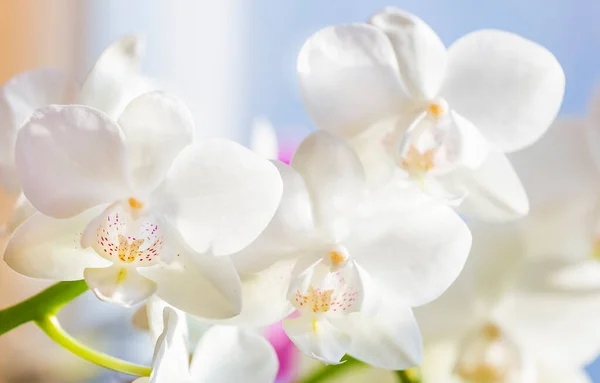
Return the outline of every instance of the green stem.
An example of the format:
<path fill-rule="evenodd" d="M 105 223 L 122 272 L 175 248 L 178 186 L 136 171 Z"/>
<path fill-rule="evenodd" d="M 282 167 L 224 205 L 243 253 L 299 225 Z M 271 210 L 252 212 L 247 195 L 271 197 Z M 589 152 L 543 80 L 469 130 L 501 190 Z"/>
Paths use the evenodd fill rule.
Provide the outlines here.
<path fill-rule="evenodd" d="M 28 322 L 43 318 L 44 316 L 56 314 L 63 306 L 88 290 L 87 284 L 82 280 L 78 281 L 60 282 L 30 298 L 13 306 L 0 310 L 0 335 Z"/>
<path fill-rule="evenodd" d="M 414 377 L 414 374 L 410 373 L 409 370 L 398 370 L 400 371 L 395 371 L 399 383 L 419 383 L 420 381 L 419 379 Z"/>
<path fill-rule="evenodd" d="M 60 282 L 32 297 L 16 305 L 0 310 L 0 336 L 21 325 L 33 321 L 53 340 L 63 347 L 82 358 L 103 367 L 128 374 L 140 376 L 150 376 L 151 368 L 126 362 L 99 352 L 81 344 L 63 330 L 55 316 L 62 307 L 88 290 L 88 286 L 83 279 L 78 281 Z"/>
<path fill-rule="evenodd" d="M 89 348 L 81 344 L 62 329 L 55 315 L 51 315 L 40 319 L 36 320 L 36 324 L 53 340 L 58 344 L 82 358 L 98 365 L 116 371 L 137 376 L 150 376 L 151 368 L 130 363 L 110 356 Z"/>
<path fill-rule="evenodd" d="M 345 363 L 334 365 L 325 366 L 318 370 L 313 373 L 307 377 L 298 381 L 301 383 L 313 383 L 324 382 L 329 381 L 326 379 L 339 375 L 344 372 L 349 368 L 353 368 L 367 365 L 351 357 L 347 356 L 344 359 Z"/>

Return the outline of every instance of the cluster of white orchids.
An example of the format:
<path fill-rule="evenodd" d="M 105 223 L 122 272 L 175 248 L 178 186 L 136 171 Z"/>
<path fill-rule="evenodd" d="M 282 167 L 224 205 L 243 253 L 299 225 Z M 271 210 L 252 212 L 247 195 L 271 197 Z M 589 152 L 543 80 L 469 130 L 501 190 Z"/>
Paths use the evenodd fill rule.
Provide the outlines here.
<path fill-rule="evenodd" d="M 432 29 L 418 17 L 391 7 L 372 16 L 367 22 L 327 27 L 310 36 L 299 53 L 297 65 L 300 93 L 316 130 L 300 143 L 289 165 L 275 159 L 276 142 L 264 128 L 255 137 L 253 150 L 224 139 L 195 137 L 196 126 L 186 106 L 140 73 L 140 43 L 130 36 L 116 42 L 103 53 L 82 85 L 54 70 L 33 70 L 16 75 L 0 89 L 0 182 L 13 214 L 4 231 L 8 239 L 3 260 L 20 275 L 59 282 L 40 294 L 0 312 L 0 334 L 32 320 L 55 341 L 85 359 L 114 370 L 139 376 L 138 383 L 274 382 L 281 360 L 265 336 L 265 327 L 282 322 L 284 333 L 304 355 L 337 369 L 361 363 L 392 372 L 392 380 L 432 383 L 521 383 L 578 382 L 581 367 L 600 347 L 600 328 L 589 314 L 591 301 L 600 301 L 600 266 L 590 265 L 592 258 L 564 258 L 562 262 L 520 261 L 527 247 L 503 222 L 523 217 L 529 213 L 528 196 L 507 156 L 536 142 L 554 122 L 562 103 L 565 80 L 560 64 L 548 50 L 515 34 L 496 30 L 475 30 L 446 47 Z M 102 300 L 128 308 L 146 304 L 147 322 L 156 342 L 152 367 L 135 365 L 83 346 L 61 328 L 55 315 L 62 306 L 89 289 Z M 577 342 L 570 330 L 551 327 L 564 315 L 580 316 L 597 329 L 578 330 L 594 348 L 552 344 L 548 339 Z M 205 329 L 194 347 L 189 347 L 188 323 L 201 323 Z M 591 221 L 585 234 L 598 239 L 598 221 Z M 546 159 L 562 164 L 560 155 L 553 152 Z M 411 369 L 424 361 L 420 378 Z M 599 242 L 585 242 L 600 255 Z M 523 281 L 515 270 L 528 270 Z M 536 249 L 538 255 L 559 249 Z"/>

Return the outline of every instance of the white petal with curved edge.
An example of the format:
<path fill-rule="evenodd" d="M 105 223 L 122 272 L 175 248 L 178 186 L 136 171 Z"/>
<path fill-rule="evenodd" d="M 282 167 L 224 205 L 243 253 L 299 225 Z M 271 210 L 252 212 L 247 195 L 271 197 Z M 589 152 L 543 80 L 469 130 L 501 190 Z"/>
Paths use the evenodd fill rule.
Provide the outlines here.
<path fill-rule="evenodd" d="M 168 265 L 160 265 L 137 269 L 141 274 L 152 280 L 158 285 L 157 296 L 179 309 L 205 319 L 229 319 L 239 314 L 241 310 L 241 284 L 238 273 L 228 257 L 217 257 L 206 254 L 200 254 L 189 250 L 178 255 L 177 260 Z M 197 295 L 193 292 L 203 292 Z"/>
<path fill-rule="evenodd" d="M 356 24 L 324 28 L 313 35 L 306 41 L 298 57 L 297 65 L 300 89 L 306 109 L 318 128 L 328 130 L 347 137 L 355 135 L 368 129 L 371 124 L 381 119 L 395 115 L 408 98 L 399 76 L 397 60 L 391 43 L 384 33 L 374 27 L 364 24 Z"/>
<path fill-rule="evenodd" d="M 600 228 L 599 224 L 600 198 L 596 187 L 582 190 L 571 196 L 540 205 L 533 209 L 530 215 L 523 221 L 524 237 L 527 242 L 529 256 L 546 261 L 557 260 L 562 263 L 578 264 L 588 261 L 594 262 L 595 248 Z"/>
<path fill-rule="evenodd" d="M 175 97 L 159 92 L 152 92 L 141 95 L 128 104 L 119 118 L 118 123 L 125 135 L 128 157 L 134 183 L 138 189 L 150 191 L 160 183 L 171 166 L 174 159 L 184 147 L 191 143 L 193 139 L 194 123 L 191 113 L 183 103 Z"/>
<path fill-rule="evenodd" d="M 15 230 L 10 239 L 4 254 L 4 260 L 12 269 L 22 274 L 33 278 L 50 279 L 63 281 L 70 280 L 78 280 L 83 278 L 84 269 L 92 267 L 103 267 L 111 264 L 98 255 L 93 250 L 81 248 L 79 240 L 82 232 L 87 224 L 97 213 L 96 208 L 69 219 L 55 219 L 36 212 Z"/>
<path fill-rule="evenodd" d="M 312 200 L 314 218 L 316 227 L 324 230 L 337 239 L 348 231 L 347 222 L 348 216 L 352 214 L 364 197 L 366 192 L 366 184 L 364 170 L 357 155 L 345 142 L 325 131 L 318 131 L 305 138 L 297 150 L 292 160 L 291 165 L 302 177 L 305 182 Z"/>
<path fill-rule="evenodd" d="M 265 117 L 257 117 L 253 120 L 249 148 L 254 152 L 262 157 L 272 160 L 275 160 L 279 158 L 279 150 L 277 136 L 274 128 L 270 120 Z"/>
<path fill-rule="evenodd" d="M 240 273 L 254 273 L 263 270 L 278 261 L 296 256 L 298 251 L 309 246 L 315 234 L 311 199 L 305 183 L 301 176 L 291 167 L 275 160 L 275 165 L 278 169 L 283 181 L 283 194 L 276 212 L 270 223 L 254 242 L 239 252 L 232 255 L 232 259 Z"/>
<path fill-rule="evenodd" d="M 126 36 L 108 46 L 99 57 L 95 65 L 88 75 L 83 85 L 79 99 L 79 103 L 91 106 L 104 112 L 114 119 L 118 118 L 125 107 L 129 102 L 139 95 L 153 90 L 154 86 L 149 79 L 140 74 L 141 57 L 143 49 L 142 43 L 136 36 Z"/>
<path fill-rule="evenodd" d="M 568 198 L 578 198 L 582 190 L 600 190 L 598 168 L 594 161 L 596 150 L 592 148 L 595 144 L 600 145 L 600 136 L 595 139 L 590 137 L 586 133 L 588 129 L 587 122 L 581 118 L 563 118 L 555 122 L 548 131 L 536 144 L 521 151 L 509 154 L 509 158 L 520 177 L 527 192 L 532 207 L 536 207 Z M 600 118 L 597 129 L 600 134 Z"/>
<path fill-rule="evenodd" d="M 36 109 L 51 104 L 66 104 L 71 103 L 79 87 L 75 81 L 64 73 L 55 69 L 45 68 L 22 72 L 8 80 L 0 89 L 0 181 L 3 187 L 12 193 L 18 193 L 20 189 L 19 180 L 17 176 L 14 161 L 14 147 L 18 130 Z"/>
<path fill-rule="evenodd" d="M 419 99 L 431 99 L 435 98 L 441 87 L 446 71 L 446 49 L 439 37 L 425 22 L 416 16 L 393 7 L 388 7 L 370 18 L 369 23 L 385 32 L 394 47 L 402 80 L 412 97 Z"/>
<path fill-rule="evenodd" d="M 137 328 L 149 331 L 153 341 L 155 343 L 163 332 L 164 332 L 165 326 L 163 315 L 166 308 L 183 313 L 155 295 L 147 300 L 134 315 L 133 323 Z"/>
<path fill-rule="evenodd" d="M 414 310 L 422 333 L 426 340 L 461 338 L 478 325 L 487 320 L 491 310 L 499 304 L 514 283 L 525 260 L 525 247 L 520 229 L 517 225 L 478 222 L 474 221 L 469 223 L 473 239 L 472 249 L 464 268 L 458 278 L 442 296 L 430 303 Z M 441 322 L 438 318 L 445 318 Z"/>
<path fill-rule="evenodd" d="M 488 155 L 481 167 L 475 170 L 461 169 L 455 170 L 451 176 L 456 184 L 465 189 L 468 194 L 458 210 L 461 214 L 489 221 L 507 221 L 525 216 L 529 211 L 529 203 L 527 195 L 519 178 L 507 157 L 503 153 L 491 151 Z"/>
<path fill-rule="evenodd" d="M 455 110 L 475 125 L 489 141 L 503 151 L 512 152 L 530 145 L 542 136 L 554 120 L 561 106 L 565 85 L 565 78 L 562 68 L 554 56 L 546 48 L 512 33 L 494 30 L 481 30 L 469 34 L 456 41 L 448 50 L 448 66 L 447 75 L 441 94 Z"/>
<path fill-rule="evenodd" d="M 123 134 L 119 127 L 101 112 L 84 106 L 54 106 L 38 109 L 19 132 L 16 147 L 16 163 L 20 176 L 24 194 L 37 209 L 47 215 L 57 218 L 68 218 L 97 205 L 108 203 L 128 196 L 128 178 L 126 172 L 126 154 Z"/>
<path fill-rule="evenodd" d="M 84 271 L 84 278 L 90 289 L 100 300 L 126 307 L 131 307 L 141 303 L 155 293 L 157 288 L 156 284 L 152 281 L 138 273 L 135 268 L 125 267 L 118 265 L 101 268 L 86 268 Z"/>
<path fill-rule="evenodd" d="M 421 336 L 419 328 L 410 308 L 403 306 L 401 302 L 396 302 L 392 299 L 382 299 L 378 308 L 375 312 L 359 312 L 350 316 L 350 327 L 349 332 L 353 338 L 348 354 L 359 360 L 376 367 L 392 370 L 404 370 L 420 364 L 422 358 L 423 348 Z"/>
<path fill-rule="evenodd" d="M 454 111 L 451 111 L 451 117 L 457 134 L 459 149 L 458 161 L 457 162 L 466 167 L 475 169 L 481 166 L 483 162 L 486 158 L 489 152 L 489 146 L 487 141 L 472 123 Z"/>
<path fill-rule="evenodd" d="M 164 216 L 181 234 L 187 243 L 198 252 L 206 252 L 210 247 L 216 255 L 231 254 L 241 250 L 255 240 L 271 220 L 278 206 L 282 193 L 282 180 L 275 166 L 237 143 L 220 139 L 209 139 L 187 146 L 174 161 L 165 181 L 155 194 Z"/>
<path fill-rule="evenodd" d="M 504 306 L 496 314 L 497 319 L 515 339 L 519 339 L 539 362 L 547 365 L 568 366 L 581 366 L 592 362 L 600 352 L 600 332 L 593 319 L 600 310 L 600 292 L 599 288 L 563 289 L 550 283 L 556 270 L 551 262 L 542 261 L 530 262 L 523 268 L 519 284 Z M 570 350 L 566 354 L 563 350 Z"/>
<path fill-rule="evenodd" d="M 163 313 L 164 330 L 157 340 L 153 360 L 152 373 L 150 379 L 150 383 L 189 383 L 189 351 L 187 345 L 187 326 L 184 314 L 169 307 L 165 307 Z"/>
<path fill-rule="evenodd" d="M 230 325 L 240 325 L 254 327 L 262 327 L 270 325 L 281 320 L 289 315 L 294 309 L 287 296 L 287 292 L 294 265 L 296 261 L 292 259 L 277 262 L 265 270 L 255 273 L 241 274 L 242 292 L 242 310 L 239 315 L 231 319 L 218 322 Z"/>
<path fill-rule="evenodd" d="M 303 352 L 308 356 L 319 360 L 327 364 L 339 364 L 342 358 L 349 350 L 351 343 L 351 336 L 343 331 L 335 327 L 329 320 L 322 318 L 318 319 L 314 319 L 309 316 L 301 316 L 293 319 L 284 319 L 283 324 L 284 330 L 292 342 Z"/>
<path fill-rule="evenodd" d="M 190 374 L 193 382 L 204 383 L 236 383 L 240 382 L 255 383 L 272 382 L 276 377 L 279 365 L 277 354 L 271 345 L 264 337 L 253 331 L 231 326 L 214 326 L 206 332 L 199 342 L 195 350 L 191 365 Z"/>
<path fill-rule="evenodd" d="M 360 266 L 381 286 L 394 292 L 399 300 L 409 307 L 422 305 L 436 298 L 443 293 L 458 276 L 464 265 L 470 250 L 471 242 L 471 235 L 467 226 L 453 210 L 444 204 L 425 195 L 419 190 L 403 189 L 396 187 L 392 187 L 372 197 L 372 207 L 366 210 L 354 227 L 352 235 L 345 244 L 349 252 Z"/>

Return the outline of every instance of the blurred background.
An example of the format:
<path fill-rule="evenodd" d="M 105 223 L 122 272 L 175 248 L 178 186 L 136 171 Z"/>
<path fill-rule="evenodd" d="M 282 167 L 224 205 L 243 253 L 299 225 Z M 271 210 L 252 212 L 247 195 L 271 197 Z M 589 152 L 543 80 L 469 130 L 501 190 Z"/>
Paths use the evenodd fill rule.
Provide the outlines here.
<path fill-rule="evenodd" d="M 291 144 L 300 140 L 312 127 L 301 103 L 296 84 L 296 56 L 304 41 L 314 32 L 327 25 L 362 21 L 384 6 L 393 5 L 417 14 L 435 29 L 446 44 L 475 29 L 494 28 L 512 31 L 544 45 L 555 54 L 566 72 L 567 88 L 562 115 L 583 116 L 600 75 L 600 0 L 506 0 L 500 1 L 448 0 L 325 0 L 274 1 L 270 0 L 169 1 L 165 0 L 46 0 L 0 0 L 0 84 L 25 69 L 50 66 L 64 69 L 82 79 L 103 49 L 124 34 L 142 35 L 146 40 L 145 73 L 159 81 L 164 89 L 179 95 L 193 111 L 199 134 L 225 136 L 247 143 L 252 122 L 257 117 L 267 117 L 276 128 L 281 142 Z M 146 364 L 151 359 L 151 345 L 147 336 L 129 325 L 130 312 L 105 305 L 85 295 L 64 313 L 65 326 L 76 335 L 115 355 Z M 0 382 L 44 382 L 45 370 L 62 363 L 69 366 L 80 366 L 85 377 L 86 365 L 54 346 L 33 326 L 26 326 L 0 339 Z M 16 303 L 42 288 L 44 284 L 19 277 L 0 264 L 0 308 Z M 600 383 L 600 361 L 587 370 Z M 118 382 L 118 377 L 102 376 L 94 382 Z"/>

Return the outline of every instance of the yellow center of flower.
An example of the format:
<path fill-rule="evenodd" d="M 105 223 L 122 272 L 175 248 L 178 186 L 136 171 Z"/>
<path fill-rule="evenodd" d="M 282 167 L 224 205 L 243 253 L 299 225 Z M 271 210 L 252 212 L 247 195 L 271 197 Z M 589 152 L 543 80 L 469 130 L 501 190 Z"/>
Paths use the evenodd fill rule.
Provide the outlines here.
<path fill-rule="evenodd" d="M 130 207 L 134 210 L 138 210 L 143 208 L 144 206 L 144 204 L 136 198 L 131 197 L 128 199 L 128 203 Z"/>
<path fill-rule="evenodd" d="M 326 290 L 316 289 L 311 285 L 308 290 L 308 292 L 305 296 L 300 294 L 299 299 L 298 299 L 300 306 L 309 306 L 313 313 L 323 313 L 327 312 L 330 308 L 331 302 L 331 297 L 333 293 L 333 290 Z"/>
<path fill-rule="evenodd" d="M 429 149 L 422 153 L 413 146 L 410 147 L 405 155 L 402 160 L 402 167 L 406 170 L 411 173 L 425 173 L 431 170 L 435 166 L 434 162 L 435 158 L 435 149 Z"/>
<path fill-rule="evenodd" d="M 131 263 L 135 261 L 139 257 L 143 254 L 139 249 L 142 244 L 144 243 L 144 239 L 136 239 L 129 242 L 128 238 L 121 234 L 119 234 L 118 237 L 119 241 L 118 250 L 118 257 L 122 262 Z"/>
<path fill-rule="evenodd" d="M 522 368 L 519 350 L 510 340 L 506 338 L 501 329 L 496 325 L 491 323 L 487 323 L 463 343 L 453 372 L 465 382 L 474 383 L 503 383 Z"/>

